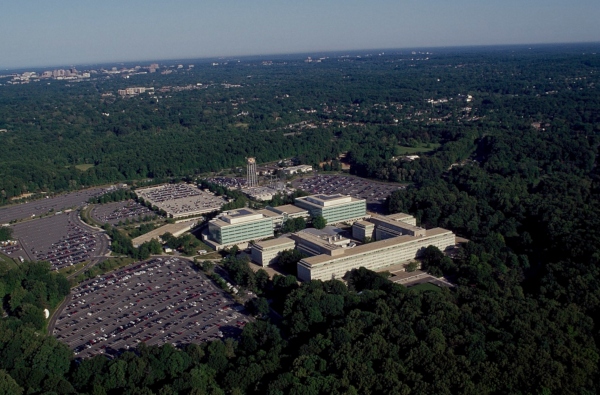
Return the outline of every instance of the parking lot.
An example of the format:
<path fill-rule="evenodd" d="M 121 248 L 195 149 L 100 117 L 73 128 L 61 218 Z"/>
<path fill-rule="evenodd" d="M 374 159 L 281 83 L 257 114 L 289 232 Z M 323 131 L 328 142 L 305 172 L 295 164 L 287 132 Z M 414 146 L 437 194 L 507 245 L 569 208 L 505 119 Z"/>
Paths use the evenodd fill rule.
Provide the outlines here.
<path fill-rule="evenodd" d="M 194 185 L 179 183 L 181 184 L 167 184 L 155 187 L 139 189 L 134 192 L 140 197 L 163 210 L 171 217 L 176 218 L 202 214 L 220 209 L 222 205 L 226 203 L 225 199 L 208 192 L 204 192 Z"/>
<path fill-rule="evenodd" d="M 135 264 L 101 278 L 90 280 L 72 289 L 70 302 L 60 314 L 53 332 L 57 339 L 70 347 L 78 357 L 88 357 L 103 353 L 108 356 L 133 347 L 142 341 L 149 345 L 158 345 L 169 343 L 177 346 L 189 343 L 197 343 L 227 336 L 237 336 L 250 318 L 242 314 L 243 306 L 236 304 L 230 296 L 216 286 L 202 273 L 197 271 L 188 260 L 175 257 L 163 257 Z"/>
<path fill-rule="evenodd" d="M 145 217 L 152 218 L 156 216 L 155 213 L 146 207 L 132 200 L 129 200 L 124 202 L 117 202 L 98 205 L 94 206 L 91 212 L 92 218 L 97 221 L 103 223 L 108 223 L 115 225 L 126 220 L 130 220 L 142 219 Z"/>
<path fill-rule="evenodd" d="M 40 219 L 19 223 L 13 226 L 13 238 L 19 241 L 17 248 L 11 245 L 10 257 L 22 257 L 27 260 L 34 261 L 49 261 L 54 269 L 58 269 L 91 259 L 106 254 L 108 250 L 108 240 L 104 235 L 90 228 L 81 222 L 76 211 L 67 212 Z"/>
<path fill-rule="evenodd" d="M 383 204 L 386 198 L 395 191 L 406 187 L 398 184 L 389 184 L 372 181 L 356 177 L 336 175 L 319 175 L 314 177 L 305 177 L 294 180 L 292 184 L 293 186 L 311 194 L 334 194 L 338 193 L 364 199 L 367 201 L 367 209 L 374 212 L 383 212 Z"/>
<path fill-rule="evenodd" d="M 245 178 L 239 177 L 212 177 L 205 179 L 206 181 L 226 188 L 233 189 L 240 189 L 245 188 L 247 181 Z"/>
<path fill-rule="evenodd" d="M 30 218 L 48 213 L 52 210 L 54 212 L 69 208 L 79 207 L 85 205 L 90 198 L 101 195 L 108 188 L 92 188 L 90 189 L 64 194 L 57 196 L 32 201 L 8 207 L 0 208 L 0 224 L 7 223 L 11 221 Z"/>

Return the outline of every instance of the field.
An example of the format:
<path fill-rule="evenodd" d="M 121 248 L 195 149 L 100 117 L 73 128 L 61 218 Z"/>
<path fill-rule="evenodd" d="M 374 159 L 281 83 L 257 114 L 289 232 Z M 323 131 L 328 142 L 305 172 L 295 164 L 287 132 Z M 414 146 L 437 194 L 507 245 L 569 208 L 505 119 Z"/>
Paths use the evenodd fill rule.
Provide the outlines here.
<path fill-rule="evenodd" d="M 81 171 L 86 171 L 91 168 L 95 166 L 94 164 L 81 164 L 79 165 L 75 165 L 75 168 Z"/>
<path fill-rule="evenodd" d="M 202 255 L 198 255 L 200 261 L 208 259 L 220 259 L 222 258 L 221 254 L 215 251 L 204 243 L 200 241 L 197 250 L 206 250 L 208 254 Z"/>
<path fill-rule="evenodd" d="M 422 291 L 429 291 L 440 292 L 441 288 L 437 286 L 430 283 L 422 283 L 414 286 L 410 287 L 411 290 Z"/>
<path fill-rule="evenodd" d="M 438 143 L 429 143 L 427 144 L 420 144 L 416 147 L 398 146 L 398 150 L 395 152 L 399 155 L 408 155 L 431 152 L 435 150 L 442 145 Z"/>

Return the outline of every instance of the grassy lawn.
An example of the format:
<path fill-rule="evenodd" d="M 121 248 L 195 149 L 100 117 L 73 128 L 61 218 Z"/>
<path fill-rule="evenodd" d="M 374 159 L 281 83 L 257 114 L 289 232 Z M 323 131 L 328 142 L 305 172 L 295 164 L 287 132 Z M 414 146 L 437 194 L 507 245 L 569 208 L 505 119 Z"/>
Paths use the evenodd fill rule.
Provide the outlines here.
<path fill-rule="evenodd" d="M 91 225 L 99 227 L 102 227 L 103 224 L 99 222 L 94 220 L 91 214 L 92 208 L 93 210 L 94 205 L 90 204 L 87 208 L 80 211 L 80 215 L 83 221 Z"/>
<path fill-rule="evenodd" d="M 17 267 L 18 266 L 16 262 L 12 259 L 7 256 L 0 254 L 0 263 L 2 263 L 6 264 L 9 269 L 12 269 Z"/>
<path fill-rule="evenodd" d="M 66 276 L 68 276 L 84 267 L 90 261 L 85 261 L 76 264 L 72 266 L 67 266 L 58 270 L 58 272 Z"/>
<path fill-rule="evenodd" d="M 104 274 L 118 270 L 137 261 L 132 258 L 125 257 L 123 258 L 110 258 L 104 261 L 99 263 L 76 277 L 75 278 L 75 283 L 80 283 L 95 276 Z"/>
<path fill-rule="evenodd" d="M 204 243 L 200 241 L 199 240 L 199 245 L 196 250 L 206 250 L 208 253 L 204 255 L 198 255 L 200 261 L 207 259 L 221 259 L 222 257 L 220 253 L 215 251 L 210 247 Z"/>
<path fill-rule="evenodd" d="M 416 147 L 399 146 L 399 150 L 397 151 L 398 155 L 409 155 L 430 152 L 439 148 L 441 144 L 437 143 L 431 143 L 427 144 L 420 144 Z"/>
<path fill-rule="evenodd" d="M 83 172 L 84 172 L 91 168 L 95 166 L 94 164 L 82 164 L 78 165 L 75 165 L 75 168 Z"/>
<path fill-rule="evenodd" d="M 422 283 L 411 287 L 409 287 L 409 289 L 419 291 L 429 291 L 440 292 L 441 290 L 439 287 L 430 283 Z"/>

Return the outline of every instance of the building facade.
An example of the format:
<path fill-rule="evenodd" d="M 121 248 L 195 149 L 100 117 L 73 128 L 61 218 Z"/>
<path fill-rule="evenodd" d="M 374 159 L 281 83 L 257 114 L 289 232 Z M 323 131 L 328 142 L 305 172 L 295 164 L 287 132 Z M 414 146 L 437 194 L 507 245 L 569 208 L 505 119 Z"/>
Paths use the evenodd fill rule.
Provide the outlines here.
<path fill-rule="evenodd" d="M 345 196 L 340 194 L 332 195 L 318 194 L 320 195 L 314 195 L 296 198 L 295 205 L 308 211 L 311 217 L 323 216 L 327 221 L 327 224 L 333 224 L 350 221 L 354 221 L 369 217 L 366 212 L 366 200 L 362 199 L 357 199 L 349 196 Z"/>
<path fill-rule="evenodd" d="M 258 240 L 274 236 L 272 219 L 267 217 L 262 214 L 250 209 L 239 209 L 241 210 L 231 211 L 216 218 L 210 221 L 208 225 L 208 238 L 219 246 L 215 247 L 218 249 L 254 240 Z"/>
<path fill-rule="evenodd" d="M 251 255 L 252 261 L 264 267 L 272 264 L 276 262 L 281 252 L 285 250 L 293 250 L 295 247 L 295 241 L 286 237 L 276 239 L 258 242 L 253 244 L 251 247 Z"/>
<path fill-rule="evenodd" d="M 343 278 L 346 272 L 356 268 L 363 267 L 370 270 L 378 270 L 385 267 L 409 261 L 420 256 L 426 247 L 433 245 L 443 251 L 456 244 L 456 238 L 453 232 L 440 228 L 435 228 L 426 231 L 426 235 L 418 237 L 412 236 L 400 236 L 355 247 L 343 249 L 336 255 L 323 254 L 302 259 L 297 265 L 298 277 L 301 281 L 320 280 L 326 281 L 337 278 Z"/>
<path fill-rule="evenodd" d="M 404 235 L 408 235 L 417 237 L 426 236 L 426 229 L 413 225 L 402 220 L 398 220 L 388 216 L 374 215 L 367 221 L 375 225 L 375 240 L 382 240 Z"/>

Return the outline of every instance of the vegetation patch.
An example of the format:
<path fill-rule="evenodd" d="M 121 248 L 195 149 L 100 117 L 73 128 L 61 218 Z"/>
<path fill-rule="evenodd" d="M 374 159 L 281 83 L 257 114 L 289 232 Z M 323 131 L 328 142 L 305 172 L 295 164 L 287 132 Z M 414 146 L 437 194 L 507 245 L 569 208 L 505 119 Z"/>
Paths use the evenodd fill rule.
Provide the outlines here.
<path fill-rule="evenodd" d="M 68 276 L 76 272 L 81 269 L 87 264 L 90 262 L 88 261 L 84 261 L 71 266 L 67 266 L 60 269 L 57 271 L 61 274 Z"/>
<path fill-rule="evenodd" d="M 83 172 L 84 172 L 95 166 L 94 164 L 78 164 L 80 165 L 75 165 L 75 168 Z"/>
<path fill-rule="evenodd" d="M 87 270 L 82 274 L 76 277 L 75 283 L 80 283 L 84 281 L 109 272 L 114 271 L 131 264 L 136 260 L 132 258 L 110 258 L 98 264 Z"/>
<path fill-rule="evenodd" d="M 413 146 L 404 146 L 400 145 L 396 148 L 395 155 L 408 155 L 431 152 L 439 148 L 442 145 L 439 143 L 420 143 Z"/>
<path fill-rule="evenodd" d="M 412 286 L 408 287 L 409 289 L 419 291 L 429 291 L 440 292 L 441 288 L 433 284 L 429 283 L 422 283 Z"/>

